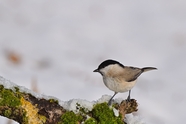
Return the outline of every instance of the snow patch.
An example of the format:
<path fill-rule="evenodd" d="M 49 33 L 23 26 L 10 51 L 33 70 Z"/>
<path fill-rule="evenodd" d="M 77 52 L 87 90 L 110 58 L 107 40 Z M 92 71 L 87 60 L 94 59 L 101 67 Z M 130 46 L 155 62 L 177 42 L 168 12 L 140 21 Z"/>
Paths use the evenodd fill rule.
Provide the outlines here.
<path fill-rule="evenodd" d="M 124 121 L 128 124 L 145 124 L 145 123 L 139 116 L 135 116 L 132 114 L 126 114 L 125 117 Z"/>
<path fill-rule="evenodd" d="M 96 101 L 98 102 L 96 103 L 100 103 L 107 102 L 110 100 L 111 96 L 109 95 L 102 95 L 102 97 Z"/>
<path fill-rule="evenodd" d="M 90 102 L 86 100 L 77 99 L 73 99 L 68 101 L 67 101 L 62 104 L 63 107 L 67 110 L 72 111 L 76 113 L 80 112 L 79 111 L 77 108 L 78 104 L 77 106 L 78 103 L 80 107 L 83 107 L 89 110 L 90 112 L 92 110 L 94 103 L 95 102 Z"/>
<path fill-rule="evenodd" d="M 117 117 L 119 116 L 119 111 L 117 109 L 113 108 L 114 115 Z"/>
<path fill-rule="evenodd" d="M 16 91 L 16 87 L 19 88 L 19 91 L 24 93 L 28 93 L 34 96 L 39 99 L 42 98 L 47 99 L 45 100 L 53 99 L 58 101 L 61 102 L 60 100 L 55 97 L 51 96 L 45 96 L 47 95 L 37 93 L 27 88 L 22 86 L 18 86 L 18 85 L 14 83 L 9 80 L 6 79 L 1 76 L 0 77 L 0 85 L 3 85 L 5 87 L 3 88 L 10 89 L 13 91 Z"/>
<path fill-rule="evenodd" d="M 13 87 L 17 87 L 19 86 L 14 83 L 8 80 L 7 80 L 4 78 L 0 76 L 0 84 L 4 86 L 5 88 L 12 89 L 14 92 L 15 88 Z"/>

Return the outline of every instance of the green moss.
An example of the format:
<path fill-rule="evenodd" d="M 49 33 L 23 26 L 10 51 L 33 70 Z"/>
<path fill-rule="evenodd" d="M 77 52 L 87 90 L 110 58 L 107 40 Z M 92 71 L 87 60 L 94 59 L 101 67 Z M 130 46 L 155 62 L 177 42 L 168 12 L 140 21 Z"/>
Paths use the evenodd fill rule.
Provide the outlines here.
<path fill-rule="evenodd" d="M 16 107 L 16 106 L 20 105 L 20 101 L 19 98 L 16 97 L 12 90 L 6 89 L 1 89 L 0 94 L 0 104 L 1 106 L 5 106 Z"/>
<path fill-rule="evenodd" d="M 24 124 L 28 124 L 28 118 L 25 110 L 23 110 L 23 117 L 22 115 L 23 119 Z"/>
<path fill-rule="evenodd" d="M 94 118 L 90 118 L 86 120 L 84 124 L 97 124 L 97 122 Z"/>
<path fill-rule="evenodd" d="M 0 85 L 0 91 L 4 89 L 4 86 L 2 85 Z"/>
<path fill-rule="evenodd" d="M 46 123 L 47 118 L 45 116 L 39 115 L 39 119 L 43 122 L 41 123 Z"/>
<path fill-rule="evenodd" d="M 15 91 L 18 92 L 19 92 L 19 88 L 18 87 L 14 87 Z"/>
<path fill-rule="evenodd" d="M 106 104 L 108 103 L 102 103 L 100 104 L 96 104 L 93 109 L 92 112 L 92 117 L 96 119 L 98 122 L 98 124 L 124 124 L 124 123 L 121 118 L 121 116 L 117 117 L 115 116 L 113 110 L 109 108 L 110 107 Z"/>
<path fill-rule="evenodd" d="M 57 103 L 58 105 L 58 100 L 53 99 L 49 99 L 49 102 L 52 103 Z"/>
<path fill-rule="evenodd" d="M 69 111 L 67 112 L 62 115 L 61 120 L 62 121 L 57 124 L 77 124 L 83 121 L 84 121 L 84 124 L 125 124 L 123 120 L 121 119 L 121 115 L 118 117 L 115 116 L 113 110 L 114 109 L 109 108 L 108 104 L 106 103 L 104 103 L 96 104 L 92 110 L 93 111 L 88 111 L 86 108 L 82 107 L 81 106 L 81 105 L 77 103 L 76 108 L 79 112 L 78 114 L 73 113 L 75 112 Z M 87 115 L 91 116 L 87 119 Z"/>
<path fill-rule="evenodd" d="M 80 123 L 83 119 L 83 118 L 81 115 L 77 115 L 73 112 L 71 111 L 67 111 L 69 112 L 64 113 L 61 118 L 63 120 L 57 124 L 78 124 L 79 121 Z"/>
<path fill-rule="evenodd" d="M 5 117 L 10 117 L 10 116 L 12 113 L 13 112 L 9 109 L 7 110 L 5 110 L 4 113 Z"/>

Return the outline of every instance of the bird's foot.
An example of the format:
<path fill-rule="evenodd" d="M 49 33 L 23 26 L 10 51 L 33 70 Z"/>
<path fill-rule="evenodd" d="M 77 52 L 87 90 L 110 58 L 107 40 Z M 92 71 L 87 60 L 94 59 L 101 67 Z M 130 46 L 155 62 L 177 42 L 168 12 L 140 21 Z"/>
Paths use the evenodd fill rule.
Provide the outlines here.
<path fill-rule="evenodd" d="M 128 102 L 132 101 L 131 100 L 129 95 L 126 100 Z"/>
<path fill-rule="evenodd" d="M 108 106 L 111 106 L 112 102 L 112 99 L 110 99 L 108 103 Z"/>

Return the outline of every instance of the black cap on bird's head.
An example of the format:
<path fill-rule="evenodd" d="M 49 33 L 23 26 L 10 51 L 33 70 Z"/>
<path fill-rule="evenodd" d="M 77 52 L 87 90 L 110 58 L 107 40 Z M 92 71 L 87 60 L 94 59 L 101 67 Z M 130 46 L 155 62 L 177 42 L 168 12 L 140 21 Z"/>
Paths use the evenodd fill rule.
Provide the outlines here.
<path fill-rule="evenodd" d="M 123 65 L 117 61 L 109 59 L 110 60 L 106 60 L 101 63 L 98 67 L 98 68 L 93 71 L 94 72 L 99 72 L 99 70 L 105 68 L 105 67 L 113 64 L 117 64 L 122 67 L 124 67 L 124 65 Z"/>

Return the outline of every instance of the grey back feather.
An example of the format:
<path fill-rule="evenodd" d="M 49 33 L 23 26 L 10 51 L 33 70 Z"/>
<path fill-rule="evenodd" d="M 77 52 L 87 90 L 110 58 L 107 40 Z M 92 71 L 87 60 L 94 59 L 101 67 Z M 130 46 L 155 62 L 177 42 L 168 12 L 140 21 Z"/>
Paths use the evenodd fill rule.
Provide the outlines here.
<path fill-rule="evenodd" d="M 151 67 L 147 67 L 140 69 L 142 68 L 130 67 L 125 66 L 124 69 L 124 77 L 127 82 L 131 82 L 135 80 L 144 72 L 156 69 L 157 68 Z"/>

